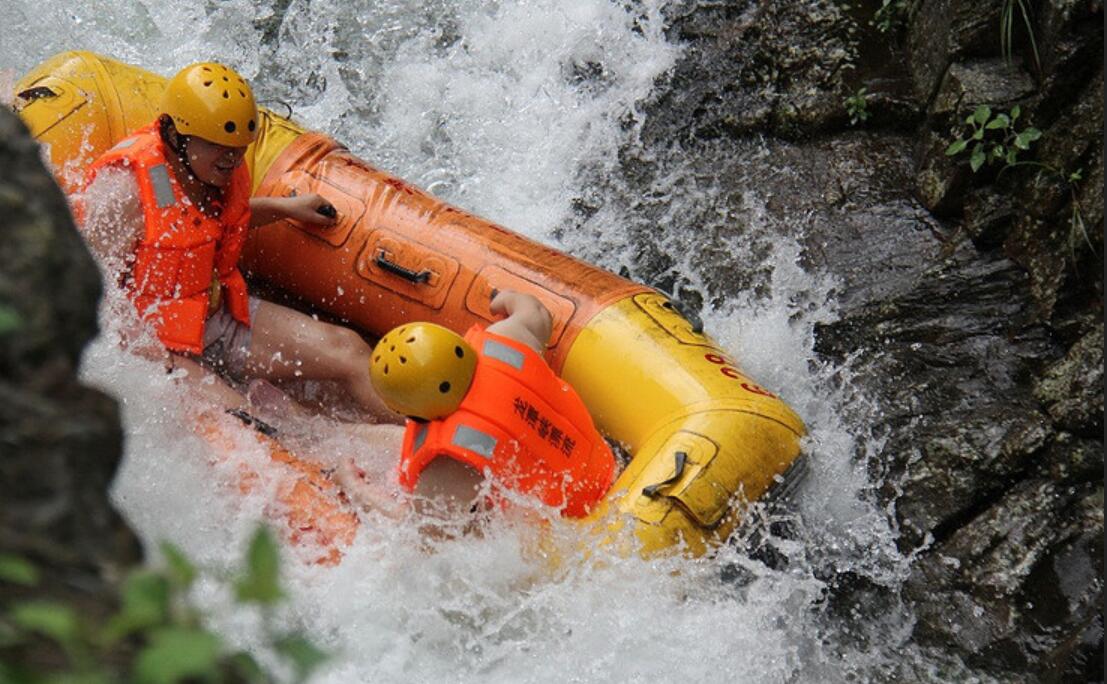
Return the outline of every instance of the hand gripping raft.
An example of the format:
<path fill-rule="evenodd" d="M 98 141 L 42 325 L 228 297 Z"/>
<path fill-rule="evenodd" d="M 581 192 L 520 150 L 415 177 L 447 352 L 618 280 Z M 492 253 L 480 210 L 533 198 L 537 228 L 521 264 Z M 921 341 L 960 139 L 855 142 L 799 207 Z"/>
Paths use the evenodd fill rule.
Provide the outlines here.
<path fill-rule="evenodd" d="M 645 555 L 679 546 L 697 556 L 726 538 L 735 526 L 742 503 L 759 499 L 799 457 L 804 424 L 784 402 L 749 378 L 699 327 L 690 324 L 664 295 L 528 239 L 450 205 L 362 161 L 333 140 L 262 109 L 259 135 L 247 154 L 256 196 L 277 196 L 316 191 L 337 208 L 339 221 L 323 231 L 284 221 L 254 231 L 244 253 L 244 266 L 251 272 L 376 337 L 407 320 L 433 321 L 459 332 L 494 319 L 488 309 L 492 289 L 512 289 L 535 295 L 554 315 L 554 327 L 546 357 L 555 371 L 576 388 L 603 433 L 629 451 L 632 459 L 598 509 L 587 520 L 593 532 L 607 539 L 629 523 Z M 73 192 L 86 165 L 130 132 L 154 119 L 165 78 L 89 52 L 68 52 L 49 59 L 16 84 L 16 109 L 49 153 L 64 189 Z"/>

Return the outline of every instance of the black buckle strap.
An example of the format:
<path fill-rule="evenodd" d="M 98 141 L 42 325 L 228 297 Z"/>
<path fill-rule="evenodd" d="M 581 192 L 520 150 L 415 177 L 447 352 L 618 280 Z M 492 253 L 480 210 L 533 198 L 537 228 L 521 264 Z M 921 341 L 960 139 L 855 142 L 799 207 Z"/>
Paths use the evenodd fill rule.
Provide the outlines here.
<path fill-rule="evenodd" d="M 226 409 L 226 413 L 237 418 L 246 425 L 253 428 L 266 437 L 275 437 L 278 432 L 276 428 L 260 419 L 253 416 L 245 410 L 240 408 Z"/>
<path fill-rule="evenodd" d="M 656 483 L 643 488 L 642 494 L 650 498 L 656 498 L 659 494 L 661 489 L 675 484 L 682 476 L 686 464 L 687 458 L 686 452 L 678 451 L 674 454 L 675 466 L 675 473 L 669 478 L 661 482 Z"/>

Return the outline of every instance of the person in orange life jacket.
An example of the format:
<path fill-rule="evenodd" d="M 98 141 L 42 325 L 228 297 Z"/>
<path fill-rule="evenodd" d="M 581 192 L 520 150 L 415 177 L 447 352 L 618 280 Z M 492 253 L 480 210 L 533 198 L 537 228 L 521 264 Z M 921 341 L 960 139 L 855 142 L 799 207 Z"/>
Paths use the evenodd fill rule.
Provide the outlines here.
<path fill-rule="evenodd" d="M 365 369 L 372 349 L 355 331 L 321 322 L 290 308 L 250 297 L 236 263 L 250 228 L 286 218 L 324 227 L 336 221 L 335 209 L 319 195 L 251 198 L 250 174 L 243 160 L 247 147 L 257 136 L 258 113 L 250 87 L 235 71 L 218 63 L 199 63 L 182 69 L 167 85 L 158 119 L 126 138 L 92 164 L 81 203 L 85 236 L 110 277 L 119 276 L 144 321 L 153 325 L 161 347 L 135 350 L 166 359 L 170 366 L 184 370 L 188 380 L 210 398 L 232 410 L 244 406 L 244 396 L 213 375 L 213 369 L 238 380 L 257 377 L 277 382 L 298 378 L 340 381 L 362 411 L 379 418 L 399 420 L 380 403 Z"/>
<path fill-rule="evenodd" d="M 616 461 L 575 391 L 555 375 L 542 356 L 552 328 L 550 313 L 535 297 L 507 290 L 495 294 L 490 308 L 494 314 L 507 316 L 484 329 L 473 325 L 464 338 L 443 327 L 424 322 L 398 326 L 380 339 L 372 357 L 371 377 L 380 396 L 391 409 L 408 417 L 399 463 L 399 485 L 420 500 L 445 501 L 450 514 L 474 509 L 484 476 L 491 476 L 492 489 L 509 489 L 535 497 L 569 517 L 582 517 L 607 493 L 616 473 Z M 347 491 L 373 499 L 374 493 L 351 483 L 348 471 L 342 478 Z"/>

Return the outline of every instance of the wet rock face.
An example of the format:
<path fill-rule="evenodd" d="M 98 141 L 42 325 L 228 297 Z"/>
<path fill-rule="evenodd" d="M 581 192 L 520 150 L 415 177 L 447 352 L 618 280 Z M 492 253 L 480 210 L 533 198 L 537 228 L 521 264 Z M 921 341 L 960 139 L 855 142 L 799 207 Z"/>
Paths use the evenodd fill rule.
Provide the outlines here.
<path fill-rule="evenodd" d="M 670 10 L 671 35 L 689 46 L 684 59 L 678 64 L 655 117 L 648 122 L 645 137 L 672 140 L 675 133 L 705 139 L 768 131 L 786 138 L 802 137 L 844 123 L 846 115 L 841 103 L 846 69 L 855 51 L 841 6 L 828 0 L 799 3 L 784 0 L 748 1 L 735 3 L 693 3 Z"/>
<path fill-rule="evenodd" d="M 1038 379 L 1035 389 L 1035 395 L 1058 426 L 1075 434 L 1092 438 L 1102 435 L 1104 414 L 1103 393 L 1103 356 L 1104 334 L 1103 324 L 1100 320 L 1097 325 L 1069 350 L 1065 357 L 1054 363 Z"/>
<path fill-rule="evenodd" d="M 961 220 L 979 248 L 990 249 L 997 245 L 1030 274 L 1034 308 L 1030 313 L 1038 322 L 1050 322 L 1060 300 L 1062 309 L 1072 309 L 1072 300 L 1102 297 L 1102 121 L 1102 2 L 1061 0 L 1013 4 L 1011 54 L 1003 56 L 998 32 L 1005 3 L 970 3 L 957 0 L 932 0 L 920 3 L 907 28 L 909 61 L 916 97 L 927 113 L 915 184 L 918 200 L 934 213 L 950 220 Z M 995 144 L 1011 147 L 997 129 L 987 129 L 982 140 L 973 140 L 965 153 L 950 158 L 945 151 L 954 138 L 972 135 L 963 119 L 983 105 L 995 114 L 1021 112 L 1011 130 L 1040 129 L 1040 141 L 1017 146 L 1019 165 L 1012 166 L 992 158 L 976 171 L 969 170 L 969 152 L 980 143 L 990 152 Z M 999 208 L 991 195 L 994 187 L 1008 206 Z M 1024 28 L 1028 20 L 1033 28 L 1033 36 Z"/>
<path fill-rule="evenodd" d="M 138 542 L 109 503 L 106 493 L 121 455 L 122 436 L 117 405 L 111 397 L 81 385 L 76 376 L 82 347 L 97 333 L 96 308 L 101 289 L 98 271 L 74 226 L 63 195 L 40 160 L 38 145 L 28 136 L 21 122 L 6 109 L 0 109 L 0 292 L 0 502 L 0 552 L 20 555 L 44 569 L 43 592 L 52 596 L 78 594 L 84 602 L 95 603 L 104 588 L 104 578 L 139 559 Z M 12 587 L 0 584 L 0 601 Z"/>
<path fill-rule="evenodd" d="M 1012 60 L 1000 54 L 1000 24 L 1004 3 L 924 0 L 903 4 L 903 28 L 884 35 L 864 28 L 880 2 L 861 3 L 849 16 L 820 2 L 788 4 L 789 18 L 780 3 L 691 3 L 674 10 L 672 32 L 689 47 L 662 94 L 651 105 L 643 137 L 655 152 L 675 140 L 701 158 L 692 172 L 733 184 L 726 207 L 706 207 L 703 216 L 673 218 L 658 207 L 655 220 L 679 221 L 680 244 L 658 244 L 644 226 L 632 276 L 680 292 L 681 252 L 700 254 L 721 273 L 697 284 L 705 301 L 760 287 L 768 279 L 753 266 L 737 271 L 708 249 L 715 232 L 746 242 L 750 195 L 770 198 L 758 210 L 772 222 L 803 216 L 803 230 L 789 235 L 803 242 L 805 268 L 838 277 L 840 320 L 817 329 L 816 352 L 843 365 L 882 411 L 870 429 L 886 438 L 874 475 L 901 531 L 900 547 L 918 558 L 903 592 L 918 618 L 912 639 L 1004 681 L 1092 681 L 1102 679 L 1102 544 L 1103 398 L 1102 1 L 1048 0 L 1027 3 L 1036 43 L 1026 35 L 1019 3 L 1014 4 Z M 969 114 L 983 104 L 998 112 L 1022 111 L 1017 130 L 1033 126 L 1043 134 L 1017 157 L 1045 166 L 988 164 L 974 174 L 966 156 L 945 154 Z M 623 161 L 639 215 L 654 184 L 651 162 L 628 154 Z M 850 130 L 841 100 L 859 85 L 869 86 L 871 120 Z M 864 604 L 845 578 L 831 578 L 833 604 Z M 796 70 L 814 45 L 827 50 L 827 69 Z M 901 72 L 880 65 L 904 60 Z M 757 264 L 756 245 L 746 257 Z"/>
<path fill-rule="evenodd" d="M 1066 484 L 1042 477 L 1018 483 L 990 508 L 971 520 L 920 560 L 906 592 L 919 604 L 918 639 L 935 643 L 956 643 L 967 655 L 968 662 L 988 667 L 1002 661 L 1010 671 L 1021 671 L 1039 681 L 1089 681 L 1102 629 L 1100 609 L 1103 572 L 1103 487 L 1097 483 Z"/>

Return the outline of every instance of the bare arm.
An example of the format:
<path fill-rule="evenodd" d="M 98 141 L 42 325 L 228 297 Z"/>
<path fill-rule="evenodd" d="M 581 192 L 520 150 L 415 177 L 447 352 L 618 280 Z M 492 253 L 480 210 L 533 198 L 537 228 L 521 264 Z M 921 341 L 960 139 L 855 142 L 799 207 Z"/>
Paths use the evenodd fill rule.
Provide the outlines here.
<path fill-rule="evenodd" d="M 329 226 L 336 222 L 334 208 L 320 195 L 314 193 L 289 197 L 255 197 L 250 200 L 251 217 L 250 222 L 251 227 L 263 226 L 281 219 L 288 218 L 319 226 Z"/>
<path fill-rule="evenodd" d="M 507 317 L 490 325 L 487 330 L 527 345 L 540 354 L 544 353 L 552 328 L 552 318 L 547 308 L 536 298 L 527 294 L 506 290 L 496 294 L 491 303 L 491 310 L 493 314 Z"/>

